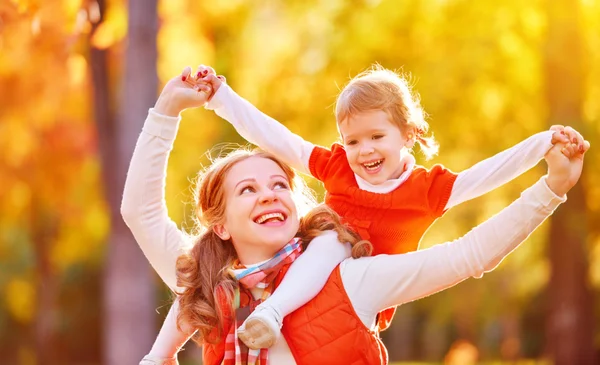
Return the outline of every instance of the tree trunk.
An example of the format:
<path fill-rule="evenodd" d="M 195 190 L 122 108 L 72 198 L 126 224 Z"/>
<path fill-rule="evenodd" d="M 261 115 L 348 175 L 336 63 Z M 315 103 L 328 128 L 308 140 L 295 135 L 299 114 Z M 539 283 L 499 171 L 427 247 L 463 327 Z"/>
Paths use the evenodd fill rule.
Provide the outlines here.
<path fill-rule="evenodd" d="M 548 291 L 550 300 L 546 331 L 548 352 L 556 365 L 569 364 L 596 364 L 593 345 L 593 316 L 592 297 L 587 278 L 588 268 L 586 242 L 587 237 L 585 191 L 581 180 L 570 192 L 568 202 L 558 209 L 551 221 L 549 244 L 549 254 L 552 268 Z M 563 0 L 545 2 L 548 13 L 548 37 L 545 57 L 546 93 L 549 111 L 549 124 L 569 125 L 579 130 L 583 129 L 582 116 L 582 106 L 584 85 L 582 36 L 579 27 L 579 3 Z"/>
<path fill-rule="evenodd" d="M 113 116 L 109 86 L 107 54 L 105 50 L 91 49 L 91 64 L 94 87 L 94 112 L 98 130 L 99 146 L 103 169 L 103 180 L 111 217 L 111 232 L 107 252 L 104 280 L 104 363 L 108 365 L 127 364 L 137 364 L 149 350 L 156 335 L 155 296 L 153 281 L 149 265 L 122 219 L 120 213 L 121 196 L 129 161 L 148 109 L 155 102 L 158 83 L 156 71 L 156 37 L 158 25 L 156 0 L 129 0 L 128 31 L 125 66 L 119 112 L 118 123 Z M 99 0 L 98 4 L 102 18 L 105 8 L 105 0 Z"/>
<path fill-rule="evenodd" d="M 34 236 L 36 260 L 36 291 L 38 295 L 35 324 L 35 350 L 37 363 L 41 365 L 58 363 L 58 337 L 58 306 L 58 299 L 59 291 L 56 273 L 50 261 L 50 253 L 52 242 L 56 239 L 58 224 L 57 218 L 48 213 L 48 210 L 41 201 L 37 200 L 32 206 L 32 210 L 30 226 Z"/>

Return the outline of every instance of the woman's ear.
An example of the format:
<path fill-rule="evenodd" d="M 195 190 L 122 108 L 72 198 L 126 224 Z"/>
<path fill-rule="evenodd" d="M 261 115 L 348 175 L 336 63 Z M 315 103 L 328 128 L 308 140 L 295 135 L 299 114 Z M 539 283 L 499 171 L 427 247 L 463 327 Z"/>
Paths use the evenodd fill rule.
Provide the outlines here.
<path fill-rule="evenodd" d="M 224 226 L 225 225 L 219 224 L 214 226 L 213 227 L 213 232 L 220 238 L 225 241 L 230 239 L 231 237 L 229 233 Z"/>

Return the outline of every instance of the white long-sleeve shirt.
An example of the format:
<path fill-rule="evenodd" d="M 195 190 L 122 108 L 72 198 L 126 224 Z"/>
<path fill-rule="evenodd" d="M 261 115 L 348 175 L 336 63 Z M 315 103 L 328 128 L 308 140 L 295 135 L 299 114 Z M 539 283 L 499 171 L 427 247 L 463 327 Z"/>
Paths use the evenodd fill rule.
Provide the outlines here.
<path fill-rule="evenodd" d="M 470 277 L 481 277 L 484 273 L 492 270 L 513 250 L 567 198 L 555 196 L 542 178 L 509 206 L 459 239 L 423 250 L 401 255 L 386 255 L 357 259 L 348 259 L 341 263 L 342 281 L 354 308 L 364 325 L 374 329 L 376 314 L 383 309 L 416 300 L 452 286 Z M 169 218 L 165 201 L 165 183 L 167 162 L 179 124 L 179 118 L 161 116 L 151 110 L 136 145 L 127 177 L 121 209 L 124 218 L 144 253 L 163 281 L 172 289 L 176 289 L 175 259 L 189 247 L 190 241 L 188 236 L 177 228 L 176 224 Z M 157 340 L 175 350 L 186 340 L 186 336 L 175 331 L 175 317 L 171 313 Z M 273 364 L 295 364 L 286 341 L 282 339 L 268 351 Z M 332 235 L 326 235 L 315 239 L 337 239 Z"/>
<path fill-rule="evenodd" d="M 222 84 L 205 108 L 213 110 L 224 119 L 231 123 L 242 137 L 248 141 L 273 154 L 297 170 L 310 175 L 309 159 L 315 145 L 294 134 L 282 124 L 263 113 L 249 102 L 238 95 L 226 84 Z M 534 135 L 509 149 L 476 164 L 470 168 L 459 173 L 451 191 L 451 195 L 446 205 L 446 209 L 482 195 L 506 183 L 519 176 L 533 167 L 541 160 L 551 147 L 552 131 L 546 131 Z M 355 174 L 358 186 L 363 190 L 383 194 L 391 192 L 397 188 L 409 177 L 414 165 L 414 159 L 413 155 L 406 155 L 407 169 L 399 178 L 386 181 L 382 184 L 372 185 Z"/>

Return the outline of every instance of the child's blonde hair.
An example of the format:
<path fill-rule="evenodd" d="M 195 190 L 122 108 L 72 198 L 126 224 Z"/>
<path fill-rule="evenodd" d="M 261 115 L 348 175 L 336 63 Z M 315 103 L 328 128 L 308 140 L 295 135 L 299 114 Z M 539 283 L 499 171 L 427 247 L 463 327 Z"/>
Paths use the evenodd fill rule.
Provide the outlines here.
<path fill-rule="evenodd" d="M 353 115 L 368 111 L 381 110 L 387 113 L 393 123 L 397 125 L 404 136 L 408 136 L 412 133 L 416 141 L 420 144 L 422 151 L 428 160 L 437 153 L 439 147 L 433 136 L 426 137 L 429 126 L 425 119 L 425 113 L 420 105 L 419 95 L 411 92 L 410 86 L 405 77 L 393 71 L 386 69 L 380 65 L 376 65 L 354 77 L 342 90 L 337 99 L 335 113 L 338 125 Z"/>

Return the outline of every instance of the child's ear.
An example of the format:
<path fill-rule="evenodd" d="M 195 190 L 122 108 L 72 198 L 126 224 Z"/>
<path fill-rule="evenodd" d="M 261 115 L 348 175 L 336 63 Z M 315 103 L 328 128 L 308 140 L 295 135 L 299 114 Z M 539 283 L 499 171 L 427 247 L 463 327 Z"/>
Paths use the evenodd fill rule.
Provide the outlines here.
<path fill-rule="evenodd" d="M 413 148 L 414 145 L 416 141 L 416 136 L 415 132 L 413 128 L 409 128 L 404 135 L 405 137 L 405 147 L 409 149 Z"/>
<path fill-rule="evenodd" d="M 230 239 L 232 237 L 231 236 L 224 226 L 225 225 L 219 224 L 214 226 L 213 227 L 213 232 L 220 238 L 225 241 Z"/>

